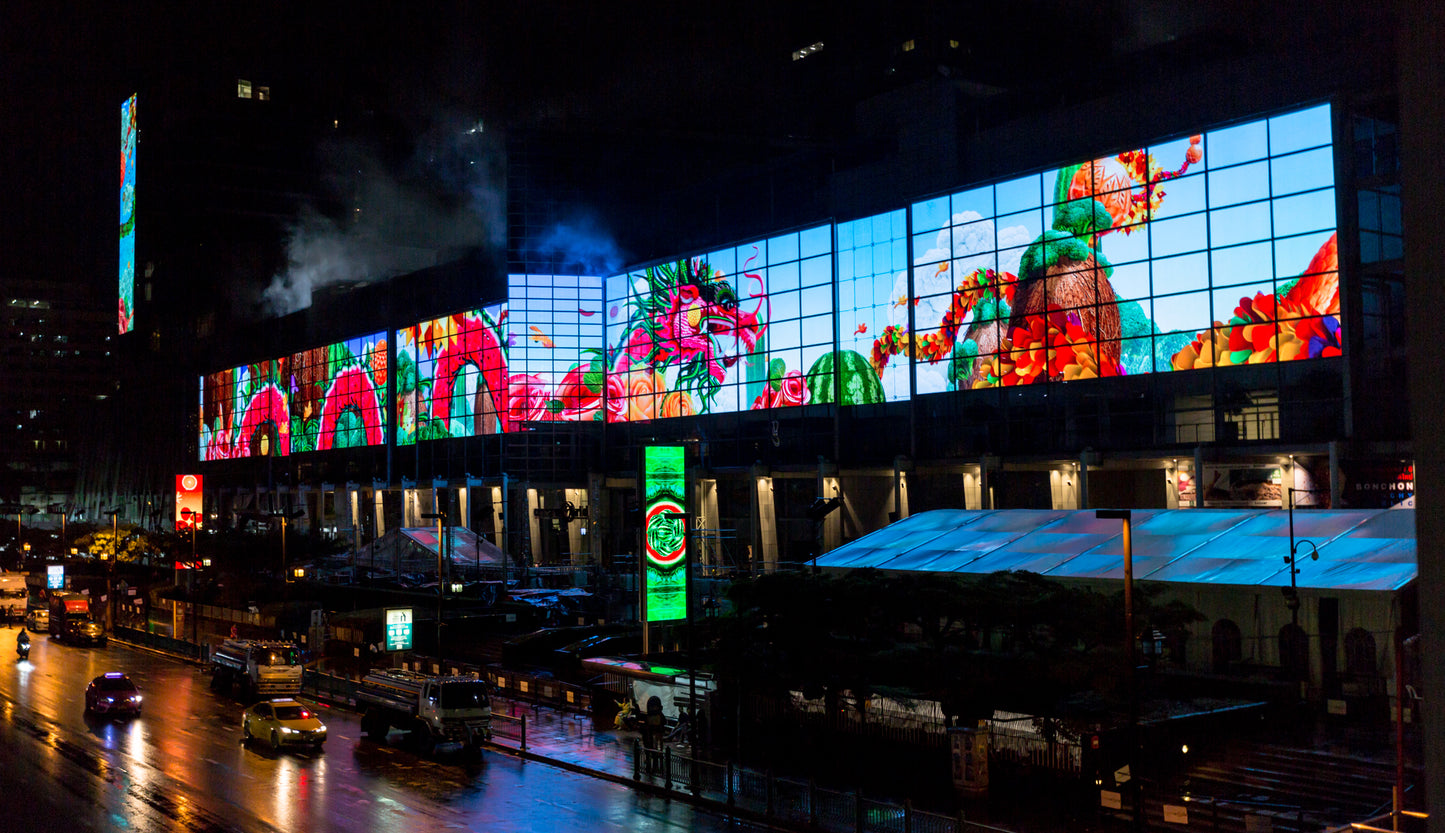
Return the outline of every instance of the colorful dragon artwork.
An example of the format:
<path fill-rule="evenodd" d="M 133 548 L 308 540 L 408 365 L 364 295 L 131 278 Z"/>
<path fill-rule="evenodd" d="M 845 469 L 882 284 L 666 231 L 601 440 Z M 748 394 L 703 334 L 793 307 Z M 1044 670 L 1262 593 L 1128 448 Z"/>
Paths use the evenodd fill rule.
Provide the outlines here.
<path fill-rule="evenodd" d="M 525 430 L 536 423 L 560 421 L 640 422 L 666 418 L 819 404 L 868 405 L 925 394 L 1341 356 L 1339 272 L 1329 106 L 1323 105 L 924 201 L 883 215 L 795 232 L 606 278 L 567 276 L 510 275 L 508 303 L 441 317 L 397 330 L 394 398 L 389 401 L 386 334 L 214 373 L 202 380 L 202 459 L 291 453 L 385 442 L 388 414 L 395 408 L 398 443 Z"/>

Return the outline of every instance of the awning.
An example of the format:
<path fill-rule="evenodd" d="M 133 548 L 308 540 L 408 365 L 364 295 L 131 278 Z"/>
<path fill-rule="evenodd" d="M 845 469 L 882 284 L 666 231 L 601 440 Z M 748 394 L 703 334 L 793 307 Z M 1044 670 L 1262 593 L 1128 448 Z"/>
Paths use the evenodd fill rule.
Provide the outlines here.
<path fill-rule="evenodd" d="M 818 557 L 820 568 L 851 569 L 870 567 L 886 570 L 983 574 L 1004 570 L 1026 570 L 1054 578 L 1123 579 L 1122 522 L 1098 519 L 1094 510 L 936 510 L 911 516 Z M 1287 510 L 1251 509 L 1185 509 L 1181 510 L 1134 510 L 1131 523 L 1131 554 L 1135 580 L 1235 585 L 1284 586 L 1289 585 L 1290 519 Z M 1399 590 L 1417 576 L 1413 507 L 1378 510 L 1294 509 L 1294 535 L 1300 571 L 1295 578 L 1298 587 L 1324 589 Z M 1317 550 L 1318 562 L 1309 558 Z"/>

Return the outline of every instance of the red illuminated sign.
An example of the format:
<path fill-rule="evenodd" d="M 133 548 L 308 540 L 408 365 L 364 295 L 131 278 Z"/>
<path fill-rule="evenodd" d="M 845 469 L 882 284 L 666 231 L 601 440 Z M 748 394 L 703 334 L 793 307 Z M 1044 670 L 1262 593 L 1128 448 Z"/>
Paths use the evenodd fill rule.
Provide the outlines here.
<path fill-rule="evenodd" d="M 202 475 L 185 474 L 176 476 L 176 530 L 181 531 L 201 527 L 203 506 L 202 495 Z"/>

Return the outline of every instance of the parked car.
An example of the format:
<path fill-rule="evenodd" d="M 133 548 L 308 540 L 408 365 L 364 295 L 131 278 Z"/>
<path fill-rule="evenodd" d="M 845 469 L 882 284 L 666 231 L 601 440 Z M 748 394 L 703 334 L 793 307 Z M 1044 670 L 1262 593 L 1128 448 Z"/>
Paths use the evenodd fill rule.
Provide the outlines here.
<path fill-rule="evenodd" d="M 299 701 L 291 698 L 276 698 L 256 703 L 243 713 L 242 730 L 243 742 L 249 742 L 258 738 L 265 739 L 274 750 L 287 746 L 308 746 L 320 751 L 325 742 L 328 731 L 314 711 Z"/>
<path fill-rule="evenodd" d="M 141 712 L 142 696 L 134 682 L 124 672 L 109 672 L 93 679 L 85 690 L 85 711 L 89 714 L 124 715 L 138 716 Z"/>

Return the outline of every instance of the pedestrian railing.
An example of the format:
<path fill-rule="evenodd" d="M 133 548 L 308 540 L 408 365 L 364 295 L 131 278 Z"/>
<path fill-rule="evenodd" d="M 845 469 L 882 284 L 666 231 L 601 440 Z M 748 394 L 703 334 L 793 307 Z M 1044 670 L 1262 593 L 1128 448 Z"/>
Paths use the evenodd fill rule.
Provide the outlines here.
<path fill-rule="evenodd" d="M 668 746 L 658 749 L 646 749 L 638 741 L 633 748 L 633 779 L 681 795 L 691 795 L 775 821 L 835 833 L 1008 833 L 1002 829 L 969 821 L 961 815 L 953 816 L 917 810 L 907 802 L 901 804 L 867 798 L 858 791 L 842 791 L 820 787 L 815 782 L 777 776 L 728 763 L 699 760 Z"/>
<path fill-rule="evenodd" d="M 128 643 L 139 645 L 194 660 L 203 660 L 207 659 L 204 645 L 157 634 L 149 633 L 143 630 L 117 626 L 112 631 L 113 637 Z"/>
<path fill-rule="evenodd" d="M 638 740 L 631 749 L 632 773 L 613 773 L 683 797 L 696 797 L 757 816 L 826 833 L 1011 833 L 1003 829 L 967 820 L 960 814 L 953 816 L 914 809 L 908 801 L 902 804 L 865 797 L 860 791 L 843 791 L 821 787 L 812 781 L 783 777 L 733 764 L 696 758 L 671 745 L 646 750 Z M 524 690 L 507 671 L 499 675 L 512 685 L 499 689 L 493 705 L 492 726 L 494 743 L 545 757 L 528 743 L 528 711 L 504 710 L 497 701 L 521 695 L 526 699 L 512 701 L 523 706 L 550 705 L 545 694 L 529 685 Z M 334 702 L 355 705 L 356 680 L 308 670 L 302 684 L 305 693 Z"/>

